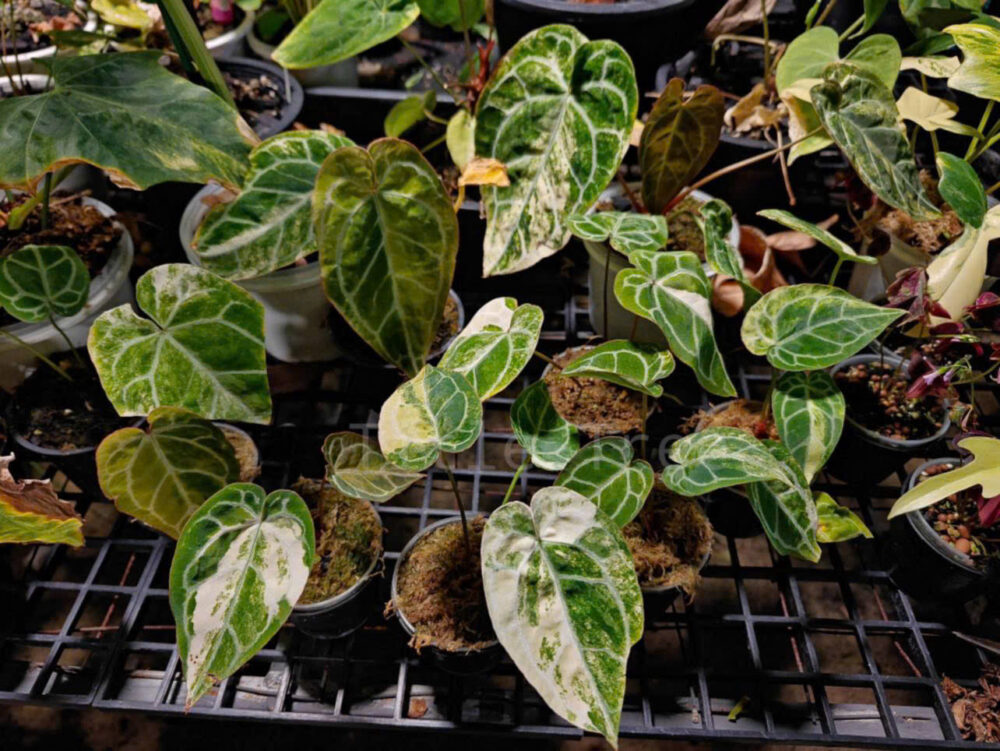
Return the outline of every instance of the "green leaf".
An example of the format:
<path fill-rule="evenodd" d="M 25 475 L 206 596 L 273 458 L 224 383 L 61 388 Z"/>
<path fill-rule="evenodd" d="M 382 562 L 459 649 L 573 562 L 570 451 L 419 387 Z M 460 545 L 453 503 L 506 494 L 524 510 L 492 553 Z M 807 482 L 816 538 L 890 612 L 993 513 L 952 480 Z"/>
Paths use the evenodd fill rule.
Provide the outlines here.
<path fill-rule="evenodd" d="M 476 155 L 496 159 L 508 167 L 509 187 L 483 186 L 481 192 L 488 220 L 484 245 L 484 276 L 520 271 L 559 251 L 570 239 L 566 216 L 586 210 L 613 179 L 624 156 L 637 111 L 638 93 L 632 61 L 621 47 L 610 40 L 590 41 L 569 25 L 548 25 L 526 35 L 503 57 L 478 101 L 476 116 Z"/>
<path fill-rule="evenodd" d="M 90 9 L 98 14 L 102 21 L 112 25 L 139 30 L 145 34 L 153 24 L 153 17 L 132 0 L 90 0 Z"/>
<path fill-rule="evenodd" d="M 416 0 L 321 0 L 296 26 L 272 54 L 272 59 L 285 68 L 294 69 L 312 68 L 345 60 L 395 36 L 413 23 L 421 12 Z"/>
<path fill-rule="evenodd" d="M 652 214 L 662 214 L 670 202 L 706 165 L 717 147 L 722 129 L 725 106 L 721 92 L 715 87 L 705 85 L 698 88 L 690 98 L 684 99 L 684 81 L 678 77 L 670 80 L 654 104 L 643 129 L 639 149 L 639 162 L 642 179 L 641 185 L 643 202 Z"/>
<path fill-rule="evenodd" d="M 615 746 L 625 690 L 626 661 L 632 645 L 640 638 L 643 628 L 643 602 L 631 556 L 618 526 L 587 499 L 566 488 L 544 488 L 535 494 L 530 507 L 518 502 L 506 504 L 490 515 L 482 539 L 482 564 L 484 591 L 491 619 L 499 640 L 517 667 L 555 714 L 580 727 L 603 735 Z"/>
<path fill-rule="evenodd" d="M 884 308 L 863 301 L 836 287 L 814 284 L 801 284 L 778 288 L 764 295 L 747 313 L 741 331 L 744 344 L 751 353 L 766 357 L 775 368 L 796 371 L 825 369 L 832 366 L 860 351 L 902 314 L 901 310 Z"/>
<path fill-rule="evenodd" d="M 304 589 L 315 554 L 315 530 L 306 503 L 293 491 L 279 490 L 268 494 L 256 484 L 239 483 L 227 486 L 208 499 L 190 519 L 179 538 L 170 571 L 169 599 L 176 626 L 177 645 L 187 684 L 186 708 L 190 708 L 215 684 L 227 678 L 259 651 L 279 630 Z"/>
<path fill-rule="evenodd" d="M 464 376 L 427 365 L 416 376 L 399 387 L 382 406 L 378 423 L 380 448 L 388 461 L 400 468 L 418 472 L 428 468 L 436 462 L 441 452 L 456 453 L 463 451 L 475 443 L 482 429 L 483 410 L 477 394 Z"/>
<path fill-rule="evenodd" d="M 982 227 L 987 210 L 987 198 L 983 185 L 972 166 L 967 162 L 949 153 L 939 152 L 936 157 L 937 165 L 940 177 L 938 185 L 938 189 L 942 197 L 951 207 L 965 224 L 977 228 Z"/>
<path fill-rule="evenodd" d="M 995 207 L 987 212 L 981 228 L 977 229 L 971 225 L 966 226 L 962 235 L 949 246 L 937 254 L 927 267 L 928 280 L 927 293 L 955 318 L 961 316 L 966 307 L 972 304 L 981 292 L 988 267 L 989 243 L 1000 236 L 1000 209 Z"/>
<path fill-rule="evenodd" d="M 474 117 L 464 108 L 459 108 L 449 120 L 446 129 L 446 144 L 453 162 L 461 171 L 475 156 L 475 132 L 476 122 Z"/>
<path fill-rule="evenodd" d="M 878 258 L 870 256 L 863 256 L 856 253 L 852 247 L 822 227 L 796 217 L 788 211 L 775 209 L 770 209 L 757 212 L 759 216 L 769 219 L 790 229 L 806 234 L 834 252 L 840 261 L 854 262 L 869 265 L 878 264 Z"/>
<path fill-rule="evenodd" d="M 783 94 L 786 89 L 802 79 L 820 79 L 827 66 L 839 59 L 839 42 L 837 32 L 830 26 L 818 26 L 807 31 L 792 40 L 779 60 L 775 71 L 775 85 L 779 94 Z"/>
<path fill-rule="evenodd" d="M 345 137 L 320 131 L 293 131 L 276 135 L 257 146 L 250 155 L 250 171 L 240 193 L 234 201 L 214 207 L 205 217 L 198 229 L 193 245 L 201 265 L 225 278 L 239 280 L 262 276 L 316 252 L 311 213 L 313 189 L 318 171 L 325 158 L 336 149 L 354 144 Z"/>
<path fill-rule="evenodd" d="M 963 53 L 963 59 L 959 70 L 948 78 L 948 85 L 951 89 L 968 93 L 981 98 L 1000 101 L 1000 29 L 979 22 L 948 26 L 944 31 L 952 36 L 955 43 Z"/>
<path fill-rule="evenodd" d="M 410 96 L 396 103 L 387 114 L 384 121 L 384 131 L 386 136 L 395 138 L 400 136 L 405 132 L 426 118 L 428 112 L 432 113 L 436 105 L 436 94 L 434 90 L 429 90 L 420 95 Z"/>
<path fill-rule="evenodd" d="M 57 245 L 35 245 L 29 244 L 0 260 L 0 305 L 19 321 L 36 322 L 58 317 L 67 317 L 77 314 L 87 302 L 90 286 L 90 278 L 86 267 L 76 252 L 69 247 Z"/>
<path fill-rule="evenodd" d="M 0 543 L 22 543 L 64 544 L 76 547 L 84 545 L 82 530 L 83 519 L 75 512 L 73 504 L 58 498 L 49 480 L 15 480 L 8 469 L 14 458 L 12 454 L 7 456 L 0 456 Z"/>
<path fill-rule="evenodd" d="M 560 416 L 552 404 L 546 381 L 537 381 L 519 394 L 511 408 L 510 417 L 515 437 L 519 445 L 528 453 L 533 464 L 542 469 L 552 471 L 560 471 L 568 464 L 579 448 L 580 443 L 578 429 Z"/>
<path fill-rule="evenodd" d="M 561 376 L 588 377 L 597 378 L 614 383 L 628 389 L 644 393 L 654 398 L 662 396 L 664 388 L 657 382 L 671 375 L 675 367 L 673 355 L 668 351 L 649 344 L 637 344 L 627 340 L 614 340 L 600 344 L 571 362 L 560 372 Z"/>
<path fill-rule="evenodd" d="M 861 536 L 869 539 L 874 536 L 861 519 L 850 509 L 840 505 L 828 494 L 824 492 L 819 492 L 814 495 L 818 518 L 817 525 L 817 538 L 820 543 L 833 543 L 846 541 Z"/>
<path fill-rule="evenodd" d="M 803 470 L 807 483 L 823 467 L 836 447 L 843 429 L 845 410 L 844 396 L 827 371 L 805 371 L 801 372 L 785 372 L 780 375 L 771 396 L 771 403 L 775 424 L 783 444 Z"/>
<path fill-rule="evenodd" d="M 621 528 L 638 515 L 654 485 L 654 475 L 652 467 L 644 460 L 635 460 L 632 445 L 627 439 L 620 437 L 607 437 L 590 442 L 576 453 L 555 481 L 555 485 L 570 489 L 595 504 Z"/>
<path fill-rule="evenodd" d="M 422 478 L 422 474 L 405 470 L 394 466 L 386 459 L 373 442 L 357 434 L 348 432 L 339 432 L 328 435 L 322 448 L 326 463 L 326 478 L 339 491 L 347 496 L 382 503 L 398 495 Z"/>
<path fill-rule="evenodd" d="M 625 269 L 618 273 L 615 282 L 615 296 L 627 310 L 655 322 L 664 333 L 675 356 L 693 369 L 700 384 L 712 393 L 724 396 L 735 396 L 736 391 L 728 375 L 714 338 L 710 305 L 711 287 L 696 255 L 688 252 L 655 253 L 637 250 L 629 258 L 636 267 Z"/>
<path fill-rule="evenodd" d="M 439 363 L 439 368 L 462 374 L 472 385 L 481 400 L 485 400 L 506 388 L 526 366 L 532 355 L 539 339 L 544 316 L 543 311 L 536 305 L 518 305 L 514 297 L 495 298 L 481 308 L 452 342 Z"/>
<path fill-rule="evenodd" d="M 240 478 L 240 466 L 233 448 L 221 430 L 210 422 L 186 410 L 174 407 L 160 407 L 149 413 L 147 430 L 131 427 L 121 429 L 107 436 L 98 447 L 96 454 L 97 469 L 102 491 L 123 512 L 176 539 L 189 519 L 208 497 Z"/>
<path fill-rule="evenodd" d="M 733 225 L 733 216 L 731 208 L 724 202 L 718 199 L 712 199 L 700 207 L 695 217 L 704 237 L 706 262 L 716 273 L 731 277 L 739 283 L 744 293 L 744 310 L 758 300 L 761 293 L 751 285 L 744 271 L 742 258 L 737 248 L 733 247 L 730 241 Z"/>
<path fill-rule="evenodd" d="M 160 405 L 187 408 L 204 418 L 262 423 L 270 421 L 271 403 L 265 363 L 264 314 L 261 304 L 239 286 L 189 264 L 164 264 L 145 273 L 136 285 L 136 303 L 150 318 L 139 317 L 128 304 L 104 312 L 93 325 L 88 338 L 88 349 L 108 398 L 121 416 L 144 416 Z"/>
<path fill-rule="evenodd" d="M 4 123 L 4 141 L 19 147 L 0 150 L 0 188 L 33 190 L 44 174 L 72 163 L 90 163 L 106 171 L 119 186 L 143 190 L 155 184 L 170 181 L 205 183 L 212 179 L 231 186 L 239 185 L 246 170 L 246 158 L 256 138 L 234 109 L 204 87 L 172 74 L 159 64 L 159 52 L 137 52 L 48 58 L 44 63 L 51 68 L 52 88 L 37 95 L 9 97 L 0 101 L 0 122 Z"/>
<path fill-rule="evenodd" d="M 907 213 L 916 220 L 936 218 L 941 214 L 925 192 L 919 179 L 919 171 L 914 161 L 912 150 L 898 124 L 899 115 L 891 90 L 872 73 L 842 63 L 829 66 L 824 81 L 812 88 L 812 102 L 826 130 L 842 150 L 864 183 L 886 203 Z"/>
<path fill-rule="evenodd" d="M 928 507 L 955 494 L 978 486 L 983 497 L 991 498 L 1000 494 L 1000 440 L 993 437 L 975 435 L 964 438 L 957 443 L 958 447 L 972 454 L 972 461 L 949 471 L 934 475 L 919 482 L 895 502 L 888 515 L 889 519 Z"/>
<path fill-rule="evenodd" d="M 422 18 L 437 27 L 449 26 L 455 31 L 461 31 L 470 29 L 482 18 L 485 8 L 485 0 L 417 0 Z"/>
<path fill-rule="evenodd" d="M 746 490 L 750 504 L 759 519 L 771 545 L 780 555 L 790 555 L 815 563 L 822 557 L 817 536 L 817 513 L 814 501 L 801 470 L 782 445 L 772 441 L 765 441 L 765 445 L 768 451 L 796 477 L 796 483 L 788 485 L 778 481 L 757 482 L 748 484 Z"/>
<path fill-rule="evenodd" d="M 665 247 L 669 237 L 668 225 L 665 216 L 621 211 L 600 211 L 583 214 L 574 214 L 567 217 L 567 224 L 573 234 L 577 237 L 595 242 L 609 242 L 612 248 L 626 255 L 636 250 L 658 251 Z"/>
<path fill-rule="evenodd" d="M 373 142 L 367 150 L 356 146 L 340 148 L 324 161 L 317 178 L 313 212 L 325 293 L 352 327 L 379 354 L 412 377 L 421 369 L 441 321 L 454 271 L 458 242 L 457 220 L 448 195 L 436 172 L 413 145 L 397 139 L 383 139 Z"/>
<path fill-rule="evenodd" d="M 890 91 L 894 86 L 901 67 L 902 55 L 898 42 L 892 36 L 885 34 L 876 34 L 862 40 L 845 56 L 844 61 L 875 75 Z"/>
<path fill-rule="evenodd" d="M 874 25 L 882 15 L 888 3 L 888 0 L 864 0 L 863 6 L 864 8 L 864 22 L 862 27 L 858 33 L 860 35 L 866 34 Z"/>

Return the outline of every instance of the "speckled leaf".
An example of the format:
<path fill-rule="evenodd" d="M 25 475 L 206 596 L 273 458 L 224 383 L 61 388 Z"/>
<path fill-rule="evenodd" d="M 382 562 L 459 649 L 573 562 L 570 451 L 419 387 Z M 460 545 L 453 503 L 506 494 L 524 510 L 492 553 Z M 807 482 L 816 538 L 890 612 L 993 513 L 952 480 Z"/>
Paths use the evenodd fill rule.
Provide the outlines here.
<path fill-rule="evenodd" d="M 948 56 L 916 56 L 914 57 L 904 57 L 901 62 L 901 70 L 915 70 L 927 76 L 934 78 L 947 78 L 953 75 L 959 68 L 961 63 L 958 57 Z"/>
<path fill-rule="evenodd" d="M 315 553 L 315 530 L 307 504 L 293 491 L 279 490 L 268 494 L 256 484 L 238 483 L 227 486 L 208 499 L 191 518 L 180 536 L 169 574 L 169 600 L 177 628 L 177 645 L 187 685 L 186 708 L 190 708 L 214 685 L 233 674 L 274 636 L 289 614 L 305 586 Z"/>
<path fill-rule="evenodd" d="M 519 306 L 514 298 L 506 297 L 491 300 L 478 311 L 450 345 L 439 363 L 440 368 L 462 374 L 472 385 L 482 401 L 505 389 L 523 369 L 530 359 L 538 342 L 544 317 L 543 311 L 537 306 L 528 304 Z"/>
<path fill-rule="evenodd" d="M 624 526 L 638 515 L 653 487 L 655 474 L 647 461 L 634 459 L 633 445 L 624 437 L 607 437 L 590 442 L 577 452 L 557 478 L 555 485 L 569 488 L 594 503 L 620 527 Z"/>
<path fill-rule="evenodd" d="M 888 519 L 925 508 L 952 495 L 977 486 L 984 498 L 991 498 L 1000 495 L 1000 439 L 988 436 L 974 435 L 958 441 L 958 447 L 972 454 L 973 460 L 946 472 L 942 472 L 922 480 L 896 501 L 888 515 Z"/>
<path fill-rule="evenodd" d="M 417 376 L 398 387 L 381 408 L 378 424 L 380 448 L 388 461 L 400 468 L 417 472 L 423 471 L 436 462 L 441 452 L 454 453 L 463 451 L 473 444 L 481 433 L 483 412 L 481 403 L 475 390 L 464 376 L 428 365 L 423 368 Z"/>
<path fill-rule="evenodd" d="M 207 89 L 170 73 L 158 63 L 159 52 L 137 52 L 48 58 L 54 85 L 41 94 L 0 99 L 0 133 L 5 143 L 19 146 L 0 150 L 0 188 L 33 189 L 45 173 L 73 163 L 86 162 L 100 167 L 122 186 L 143 189 L 167 181 L 204 183 L 211 179 L 233 186 L 240 184 L 246 169 L 246 158 L 256 138 L 233 108 Z"/>
<path fill-rule="evenodd" d="M 272 59 L 288 69 L 304 69 L 335 63 L 363 52 L 395 36 L 413 23 L 421 12 L 416 0 L 321 0 L 296 26 L 272 54 Z"/>
<path fill-rule="evenodd" d="M 809 236 L 834 252 L 840 260 L 872 265 L 878 262 L 876 257 L 858 255 L 851 246 L 820 226 L 796 217 L 788 211 L 775 209 L 758 211 L 758 215 L 780 224 L 794 231 L 801 232 Z"/>
<path fill-rule="evenodd" d="M 607 242 L 616 250 L 626 255 L 636 250 L 657 251 L 665 247 L 669 238 L 669 233 L 666 219 L 663 215 L 645 214 L 623 211 L 601 211 L 584 214 L 575 214 L 568 217 L 567 223 L 572 233 L 579 238 L 596 242 Z"/>
<path fill-rule="evenodd" d="M 317 174 L 324 159 L 335 149 L 354 144 L 345 137 L 320 131 L 291 131 L 269 138 L 254 149 L 250 156 L 250 171 L 240 193 L 234 201 L 213 207 L 199 226 L 193 245 L 201 265 L 225 278 L 239 280 L 262 276 L 316 252 L 311 212 L 312 198 Z"/>
<path fill-rule="evenodd" d="M 859 517 L 850 509 L 840 505 L 828 494 L 824 492 L 814 493 L 814 499 L 817 511 L 817 538 L 819 543 L 833 543 L 846 541 L 858 537 L 872 538 L 873 534 Z"/>
<path fill-rule="evenodd" d="M 666 253 L 636 251 L 629 257 L 636 268 L 625 269 L 618 273 L 615 282 L 615 296 L 627 310 L 655 322 L 664 333 L 675 356 L 693 369 L 700 384 L 712 393 L 724 396 L 735 396 L 736 391 L 727 373 L 713 334 L 713 324 L 710 306 L 711 286 L 696 255 L 687 251 Z"/>
<path fill-rule="evenodd" d="M 548 25 L 526 35 L 503 57 L 479 99 L 476 116 L 476 155 L 493 158 L 507 166 L 511 185 L 507 187 L 486 186 L 481 191 L 488 221 L 484 245 L 484 276 L 519 271 L 560 250 L 570 239 L 566 216 L 586 210 L 612 180 L 627 149 L 629 136 L 636 115 L 638 96 L 634 70 L 630 58 L 618 44 L 608 40 L 590 41 L 569 25 Z"/>
<path fill-rule="evenodd" d="M 625 688 L 626 661 L 632 645 L 640 638 L 643 628 L 643 602 L 631 556 L 618 525 L 592 503 L 568 488 L 544 488 L 535 494 L 530 507 L 520 502 L 507 503 L 491 515 L 484 530 L 482 546 L 483 584 L 490 616 L 498 638 L 519 670 L 554 712 L 579 727 L 602 734 L 615 746 Z"/>
<path fill-rule="evenodd" d="M 663 388 L 658 382 L 671 374 L 675 366 L 674 359 L 670 351 L 646 344 L 637 344 L 627 340 L 614 340 L 600 344 L 571 362 L 561 372 L 562 376 L 590 377 L 602 379 L 619 385 L 625 388 L 645 393 L 655 398 L 662 396 Z"/>
<path fill-rule="evenodd" d="M 717 273 L 730 277 L 739 283 L 743 291 L 745 310 L 760 297 L 760 292 L 749 282 L 743 267 L 743 260 L 738 249 L 730 243 L 733 225 L 733 216 L 731 208 L 724 202 L 718 199 L 711 199 L 701 206 L 694 216 L 704 238 L 706 263 Z"/>
<path fill-rule="evenodd" d="M 424 476 L 420 473 L 405 470 L 394 466 L 386 459 L 373 442 L 357 434 L 348 432 L 339 432 L 328 435 L 323 446 L 323 453 L 326 460 L 326 477 L 335 488 L 346 495 L 375 502 L 384 502 L 398 495 Z"/>
<path fill-rule="evenodd" d="M 558 471 L 563 469 L 579 449 L 580 442 L 577 428 L 560 416 L 552 404 L 547 385 L 544 381 L 538 381 L 520 393 L 512 406 L 510 416 L 515 438 L 537 467 L 551 471 Z"/>
<path fill-rule="evenodd" d="M 778 288 L 764 295 L 747 313 L 741 331 L 744 344 L 751 353 L 767 357 L 773 367 L 791 371 L 814 370 L 830 367 L 860 351 L 902 314 L 902 310 L 885 308 L 863 301 L 836 287 L 814 284 L 801 284 Z"/>
<path fill-rule="evenodd" d="M 948 78 L 948 86 L 952 89 L 965 92 L 981 98 L 1000 101 L 1000 28 L 982 23 L 969 23 L 950 26 L 943 30 L 951 36 L 963 54 L 962 63 L 958 70 Z"/>
<path fill-rule="evenodd" d="M 188 264 L 165 264 L 146 272 L 136 285 L 136 302 L 148 318 L 139 317 L 128 304 L 103 312 L 89 333 L 88 349 L 106 393 L 120 416 L 144 416 L 160 405 L 186 408 L 205 418 L 265 423 L 271 419 L 271 402 L 265 364 L 263 307 L 246 290 L 207 271 Z"/>
<path fill-rule="evenodd" d="M 222 431 L 210 422 L 186 410 L 174 407 L 160 407 L 149 413 L 147 430 L 131 427 L 116 430 L 102 441 L 96 452 L 98 476 L 103 494 L 113 501 L 119 510 L 176 539 L 187 521 L 205 500 L 228 484 L 240 480 L 240 467 L 233 448 Z"/>
<path fill-rule="evenodd" d="M 771 396 L 771 404 L 774 421 L 782 442 L 801 467 L 808 483 L 825 464 L 836 447 L 843 428 L 845 409 L 844 396 L 828 372 L 821 371 L 783 372 L 778 378 Z"/>
<path fill-rule="evenodd" d="M 988 206 L 984 187 L 974 168 L 966 161 L 946 152 L 940 152 L 935 156 L 940 178 L 938 184 L 938 189 L 942 197 L 951 207 L 965 224 L 977 228 L 982 227 Z"/>
<path fill-rule="evenodd" d="M 0 543 L 31 543 L 64 544 L 76 547 L 84 545 L 82 530 L 83 519 L 75 512 L 73 504 L 58 498 L 49 480 L 15 480 L 7 467 L 16 458 L 12 455 L 0 456 Z"/>
<path fill-rule="evenodd" d="M 0 260 L 0 306 L 20 321 L 37 322 L 52 318 L 72 316 L 82 309 L 88 298 L 90 286 L 90 277 L 86 267 L 77 253 L 67 246 L 49 245 L 27 245 Z"/>
<path fill-rule="evenodd" d="M 995 207 L 987 212 L 981 229 L 966 225 L 962 235 L 949 246 L 937 254 L 927 267 L 929 295 L 955 318 L 959 317 L 967 306 L 971 305 L 981 292 L 988 265 L 988 250 L 990 241 L 1000 237 L 1000 208 Z"/>
<path fill-rule="evenodd" d="M 319 172 L 314 196 L 313 213 L 325 293 L 352 327 L 380 355 L 412 377 L 421 369 L 441 320 L 454 271 L 458 242 L 458 223 L 449 197 L 437 173 L 415 147 L 399 139 L 380 139 L 367 148 L 343 147 L 328 157 Z"/>
<path fill-rule="evenodd" d="M 746 491 L 751 506 L 758 517 L 772 547 L 780 554 L 793 556 L 816 563 L 821 557 L 817 534 L 817 512 L 814 500 L 800 468 L 783 445 L 773 441 L 764 441 L 765 448 L 797 479 L 792 485 L 773 480 L 747 484 Z"/>

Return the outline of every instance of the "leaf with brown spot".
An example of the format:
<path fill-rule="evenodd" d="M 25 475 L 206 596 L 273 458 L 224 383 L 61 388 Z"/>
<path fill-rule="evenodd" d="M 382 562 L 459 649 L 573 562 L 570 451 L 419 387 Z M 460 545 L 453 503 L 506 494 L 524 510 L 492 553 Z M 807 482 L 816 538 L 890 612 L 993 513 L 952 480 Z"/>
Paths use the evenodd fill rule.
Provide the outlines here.
<path fill-rule="evenodd" d="M 15 456 L 11 454 L 0 458 L 0 543 L 38 543 L 65 544 L 77 547 L 83 545 L 82 525 L 83 519 L 75 512 L 73 504 L 58 498 L 49 480 L 15 480 L 8 468 Z"/>

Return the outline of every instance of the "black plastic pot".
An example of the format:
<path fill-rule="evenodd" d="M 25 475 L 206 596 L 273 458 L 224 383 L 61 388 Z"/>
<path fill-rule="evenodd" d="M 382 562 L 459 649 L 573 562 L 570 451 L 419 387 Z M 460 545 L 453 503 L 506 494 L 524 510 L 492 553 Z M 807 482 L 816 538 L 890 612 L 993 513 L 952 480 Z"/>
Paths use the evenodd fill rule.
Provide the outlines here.
<path fill-rule="evenodd" d="M 384 120 L 391 109 L 399 102 L 419 92 L 405 90 L 371 89 L 344 87 L 311 87 L 300 118 L 309 127 L 318 127 L 320 123 L 326 122 L 342 130 L 357 143 L 364 144 L 384 136 Z M 425 124 L 417 126 L 405 134 L 406 139 L 418 144 L 423 144 L 440 134 L 438 130 L 424 133 L 423 129 L 429 127 Z M 449 119 L 455 110 L 454 99 L 442 93 L 437 95 L 436 116 Z M 431 151 L 428 156 L 435 156 Z"/>
<path fill-rule="evenodd" d="M 254 128 L 256 134 L 263 140 L 290 128 L 301 112 L 305 101 L 304 92 L 300 83 L 275 64 L 252 58 L 233 57 L 216 60 L 220 69 L 225 73 L 238 78 L 252 78 L 265 74 L 277 82 L 279 90 L 283 90 L 285 104 L 281 109 L 277 118 L 260 119 Z"/>

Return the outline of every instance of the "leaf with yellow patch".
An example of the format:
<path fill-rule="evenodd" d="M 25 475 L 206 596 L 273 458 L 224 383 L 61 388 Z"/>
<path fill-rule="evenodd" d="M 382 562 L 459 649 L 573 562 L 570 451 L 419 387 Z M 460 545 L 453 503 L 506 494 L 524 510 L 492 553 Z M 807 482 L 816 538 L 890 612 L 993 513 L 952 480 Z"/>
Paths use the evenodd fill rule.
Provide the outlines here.
<path fill-rule="evenodd" d="M 889 519 L 925 508 L 952 495 L 974 487 L 979 487 L 981 494 L 988 499 L 1000 494 L 1000 439 L 986 436 L 970 436 L 958 442 L 958 447 L 972 454 L 972 461 L 957 468 L 928 477 L 917 484 L 900 498 L 893 506 L 888 516 Z"/>
<path fill-rule="evenodd" d="M 77 547 L 84 543 L 81 531 L 83 520 L 74 510 L 73 504 L 58 498 L 49 480 L 15 480 L 8 468 L 15 456 L 11 454 L 0 458 L 0 543 L 36 543 L 65 544 Z"/>

